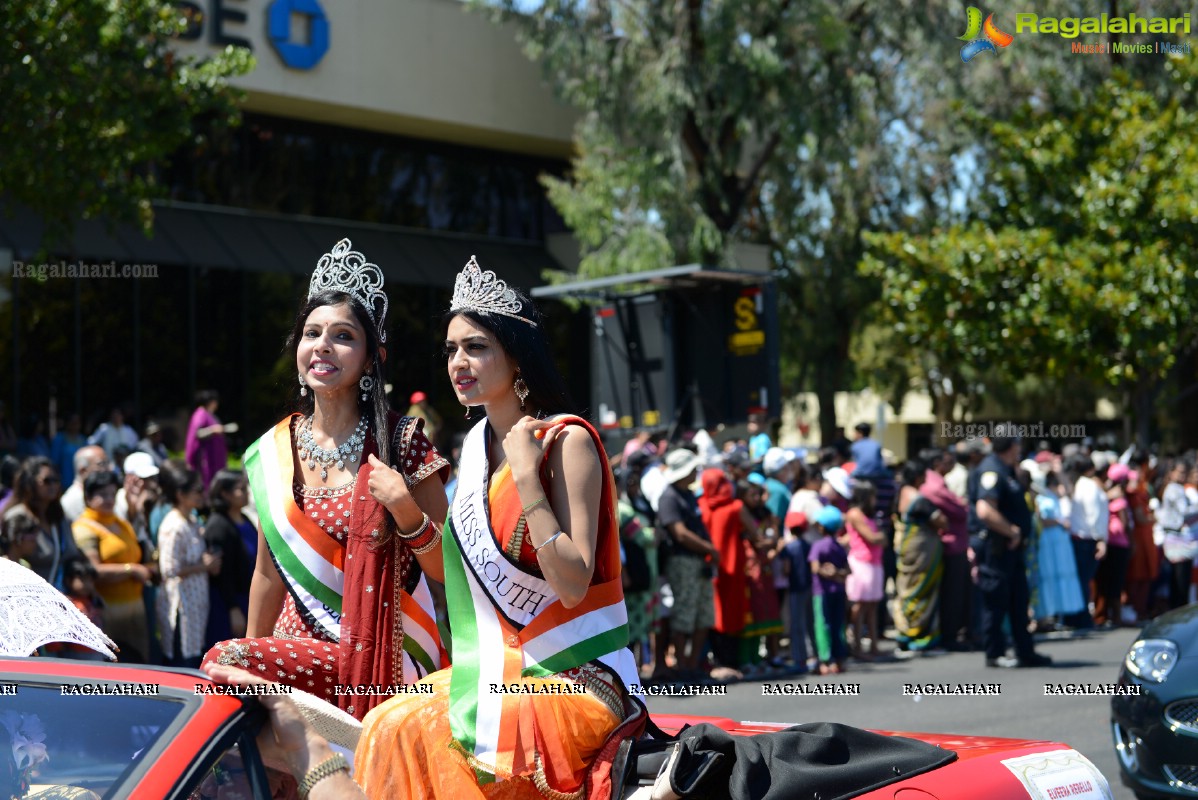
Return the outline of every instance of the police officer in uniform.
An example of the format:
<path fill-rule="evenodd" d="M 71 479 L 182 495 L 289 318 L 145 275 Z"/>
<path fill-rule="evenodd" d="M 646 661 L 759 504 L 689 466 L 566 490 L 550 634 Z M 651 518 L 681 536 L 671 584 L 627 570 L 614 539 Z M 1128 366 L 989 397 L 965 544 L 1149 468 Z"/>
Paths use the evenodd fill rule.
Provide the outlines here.
<path fill-rule="evenodd" d="M 1019 439 L 1001 435 L 991 439 L 991 451 L 970 474 L 968 480 L 968 503 L 970 532 L 979 567 L 979 586 L 982 596 L 982 620 L 986 666 L 1004 668 L 1049 666 L 1052 662 L 1050 657 L 1035 653 L 1032 637 L 1028 630 L 1029 591 L 1025 570 L 1025 541 L 1032 531 L 1032 517 L 1022 488 L 1014 473 L 1019 457 Z M 1012 658 L 1005 655 L 1006 643 L 1002 623 L 1008 617 L 1016 655 Z M 1006 433 L 1000 428 L 995 433 Z"/>

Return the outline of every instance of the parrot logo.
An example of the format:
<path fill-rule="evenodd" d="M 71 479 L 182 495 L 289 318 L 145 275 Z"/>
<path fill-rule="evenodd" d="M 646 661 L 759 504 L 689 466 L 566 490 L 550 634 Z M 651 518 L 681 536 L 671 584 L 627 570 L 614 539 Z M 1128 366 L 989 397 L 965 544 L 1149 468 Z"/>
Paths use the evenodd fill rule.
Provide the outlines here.
<path fill-rule="evenodd" d="M 1011 44 L 1013 36 L 998 29 L 993 22 L 993 13 L 986 17 L 983 24 L 982 13 L 978 8 L 971 6 L 967 8 L 967 29 L 964 35 L 957 38 L 967 43 L 961 49 L 962 62 L 967 63 L 977 55 L 985 51 L 989 51 L 997 54 L 996 46 L 1004 48 Z"/>

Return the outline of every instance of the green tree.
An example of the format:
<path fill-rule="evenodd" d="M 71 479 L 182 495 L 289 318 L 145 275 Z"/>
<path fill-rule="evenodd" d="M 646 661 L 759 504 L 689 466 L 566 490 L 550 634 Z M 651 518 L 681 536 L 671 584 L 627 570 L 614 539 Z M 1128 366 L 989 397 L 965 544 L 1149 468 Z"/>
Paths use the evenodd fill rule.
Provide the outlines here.
<path fill-rule="evenodd" d="M 163 0 L 12 0 L 0 6 L 0 86 L 4 86 L 5 112 L 0 122 L 0 194 L 37 212 L 46 224 L 43 244 L 47 247 L 69 235 L 75 219 L 138 220 L 148 233 L 152 222 L 151 200 L 160 194 L 153 167 L 199 135 L 203 124 L 226 125 L 237 121 L 239 94 L 227 85 L 228 78 L 248 72 L 254 64 L 249 52 L 233 48 L 204 60 L 177 56 L 169 50 L 172 38 L 186 29 L 188 22 L 179 11 Z"/>
<path fill-rule="evenodd" d="M 980 113 L 969 115 L 986 147 L 987 186 L 972 220 L 948 225 L 925 234 L 895 233 L 870 235 L 861 271 L 882 281 L 884 319 L 919 358 L 919 370 L 944 419 L 958 415 L 985 386 L 985 375 L 1012 383 L 1028 374 L 1100 385 L 1121 394 L 1138 415 L 1140 439 L 1146 438 L 1152 402 L 1182 349 L 1192 348 L 1198 334 L 1198 251 L 1198 200 L 1188 188 L 1198 184 L 1198 147 L 1191 134 L 1198 117 L 1192 86 L 1198 75 L 1192 59 L 1166 59 L 1165 73 L 1172 84 L 1153 88 L 1118 69 L 1079 102 L 1070 97 L 1071 112 L 1045 102 L 1025 101 L 1007 121 L 990 122 Z"/>
<path fill-rule="evenodd" d="M 551 0 L 530 6 L 517 0 L 478 3 L 517 27 L 529 55 L 542 63 L 550 83 L 583 113 L 576 137 L 578 152 L 568 179 L 546 179 L 551 200 L 582 244 L 582 276 L 628 273 L 680 263 L 730 264 L 733 243 L 769 244 L 783 277 L 784 382 L 791 391 L 813 385 L 821 399 L 821 426 L 827 434 L 835 425 L 833 393 L 848 386 L 851 338 L 877 288 L 854 269 L 862 254 L 861 231 L 890 224 L 905 201 L 906 178 L 921 176 L 912 139 L 894 135 L 894 122 L 916 106 L 898 107 L 896 87 L 907 55 L 924 41 L 907 29 L 933 30 L 935 15 L 922 8 L 829 0 L 695 0 L 671 5 L 645 1 L 574 3 Z"/>

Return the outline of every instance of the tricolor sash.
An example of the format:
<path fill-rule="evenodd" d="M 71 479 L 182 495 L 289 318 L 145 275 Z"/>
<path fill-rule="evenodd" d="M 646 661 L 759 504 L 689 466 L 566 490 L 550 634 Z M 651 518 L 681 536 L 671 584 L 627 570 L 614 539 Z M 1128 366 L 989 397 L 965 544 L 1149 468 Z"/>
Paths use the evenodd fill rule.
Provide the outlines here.
<path fill-rule="evenodd" d="M 293 492 L 294 468 L 290 427 L 292 417 L 287 417 L 252 444 L 246 452 L 244 461 L 247 477 L 259 515 L 259 522 L 277 569 L 297 603 L 308 615 L 320 631 L 339 642 L 344 582 L 344 550 L 296 505 Z"/>
<path fill-rule="evenodd" d="M 287 417 L 253 443 L 246 452 L 244 462 L 248 480 L 259 512 L 259 523 L 277 569 L 297 604 L 320 631 L 335 641 L 340 641 L 345 578 L 345 548 L 328 536 L 295 502 L 291 426 L 292 417 Z M 441 639 L 436 623 L 435 607 L 426 576 L 422 574 L 410 594 L 397 584 L 395 589 L 402 633 L 402 664 L 396 663 L 395 678 L 402 669 L 403 682 L 412 683 L 441 667 Z M 355 506 L 353 514 L 365 513 Z"/>
<path fill-rule="evenodd" d="M 453 635 L 450 723 L 454 740 L 469 756 L 481 781 L 507 779 L 522 762 L 517 759 L 520 696 L 490 691 L 490 684 L 512 684 L 524 677 L 545 677 L 597 660 L 630 686 L 639 682 L 634 660 L 628 648 L 627 614 L 620 577 L 590 587 L 582 603 L 567 610 L 548 581 L 527 571 L 504 554 L 490 520 L 485 419 L 472 428 L 463 445 L 458 486 L 443 544 L 450 625 Z M 601 530 L 598 541 L 602 547 L 619 547 L 614 531 L 605 536 Z M 604 482 L 604 502 L 613 503 L 610 474 Z"/>

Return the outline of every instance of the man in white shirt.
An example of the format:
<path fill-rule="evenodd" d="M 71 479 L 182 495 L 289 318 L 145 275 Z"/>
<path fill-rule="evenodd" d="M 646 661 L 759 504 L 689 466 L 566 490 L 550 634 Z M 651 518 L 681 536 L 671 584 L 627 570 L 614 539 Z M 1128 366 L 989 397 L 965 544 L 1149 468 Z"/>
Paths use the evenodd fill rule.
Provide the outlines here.
<path fill-rule="evenodd" d="M 60 500 L 66 519 L 73 522 L 81 515 L 84 507 L 83 483 L 88 474 L 101 470 L 112 470 L 112 465 L 106 452 L 101 446 L 90 445 L 81 448 L 74 453 L 73 461 L 75 472 L 74 481 L 63 494 Z"/>
<path fill-rule="evenodd" d="M 1083 597 L 1088 602 L 1090 598 L 1090 585 L 1097 568 L 1097 562 L 1105 556 L 1109 519 L 1109 503 L 1103 487 L 1095 478 L 1096 469 L 1091 457 L 1080 453 L 1070 457 L 1066 464 L 1066 472 L 1076 476 L 1072 497 L 1072 506 L 1070 511 L 1071 535 L 1078 575 Z M 1078 628 L 1091 628 L 1095 625 L 1087 608 L 1067 619 L 1066 623 Z"/>

